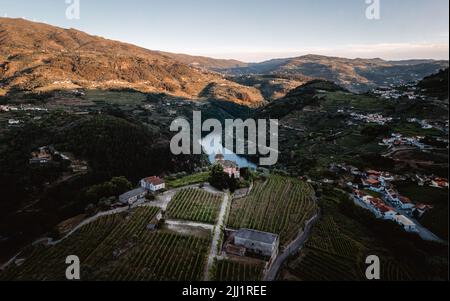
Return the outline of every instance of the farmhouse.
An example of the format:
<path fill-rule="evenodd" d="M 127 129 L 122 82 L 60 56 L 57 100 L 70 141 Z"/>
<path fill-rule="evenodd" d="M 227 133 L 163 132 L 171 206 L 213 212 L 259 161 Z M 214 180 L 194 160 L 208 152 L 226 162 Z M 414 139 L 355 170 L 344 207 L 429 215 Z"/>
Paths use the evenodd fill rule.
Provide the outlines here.
<path fill-rule="evenodd" d="M 165 189 L 165 184 L 164 180 L 159 177 L 153 176 L 141 180 L 140 182 L 140 186 L 145 189 L 152 192 L 156 192 Z"/>
<path fill-rule="evenodd" d="M 220 164 L 223 168 L 224 172 L 229 175 L 230 178 L 235 177 L 233 178 L 239 179 L 240 177 L 240 172 L 239 167 L 234 161 L 226 160 L 225 160 L 223 155 L 221 154 L 219 154 L 215 156 L 215 160 L 217 164 Z"/>
<path fill-rule="evenodd" d="M 241 229 L 235 233 L 234 240 L 234 245 L 245 248 L 247 252 L 272 258 L 276 257 L 278 253 L 279 241 L 279 236 L 275 234 L 253 230 L 245 229 Z"/>
<path fill-rule="evenodd" d="M 132 190 L 125 193 L 119 196 L 119 199 L 120 203 L 128 205 L 130 205 L 137 202 L 140 199 L 144 197 L 147 193 L 147 191 L 143 188 L 139 188 Z"/>

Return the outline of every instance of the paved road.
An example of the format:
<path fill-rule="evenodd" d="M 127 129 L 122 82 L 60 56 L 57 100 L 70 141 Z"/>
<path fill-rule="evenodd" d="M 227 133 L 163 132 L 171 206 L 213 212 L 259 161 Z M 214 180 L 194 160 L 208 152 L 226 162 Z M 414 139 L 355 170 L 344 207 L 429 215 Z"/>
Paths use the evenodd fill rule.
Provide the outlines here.
<path fill-rule="evenodd" d="M 397 209 L 398 213 L 399 213 L 407 217 L 413 222 L 416 224 L 416 227 L 418 231 L 417 234 L 424 240 L 428 241 L 432 241 L 445 244 L 446 242 L 433 233 L 429 230 L 420 224 L 417 220 L 410 216 L 408 214 L 405 210 Z"/>
<path fill-rule="evenodd" d="M 230 200 L 229 194 L 225 192 L 221 207 L 217 223 L 215 226 L 214 232 L 207 263 L 205 270 L 204 278 L 205 282 L 210 280 L 210 271 L 213 265 L 214 260 L 217 256 L 218 245 L 220 238 L 221 230 L 225 223 L 225 217 L 226 213 Z"/>
<path fill-rule="evenodd" d="M 295 254 L 302 249 L 305 243 L 309 237 L 312 227 L 315 223 L 320 217 L 319 213 L 315 214 L 310 220 L 306 222 L 304 231 L 299 234 L 296 239 L 289 244 L 282 253 L 278 255 L 276 259 L 271 266 L 269 270 L 265 273 L 264 281 L 274 281 L 281 267 L 286 260 L 291 256 Z"/>
<path fill-rule="evenodd" d="M 417 234 L 424 240 L 428 241 L 432 241 L 445 244 L 446 242 L 433 233 L 429 230 L 420 224 L 420 222 L 410 216 L 407 211 L 400 209 L 395 209 L 397 213 L 398 213 L 405 216 L 413 222 L 414 222 L 418 231 Z M 372 209 L 369 206 L 354 198 L 353 198 L 355 204 L 365 209 L 370 210 Z"/>

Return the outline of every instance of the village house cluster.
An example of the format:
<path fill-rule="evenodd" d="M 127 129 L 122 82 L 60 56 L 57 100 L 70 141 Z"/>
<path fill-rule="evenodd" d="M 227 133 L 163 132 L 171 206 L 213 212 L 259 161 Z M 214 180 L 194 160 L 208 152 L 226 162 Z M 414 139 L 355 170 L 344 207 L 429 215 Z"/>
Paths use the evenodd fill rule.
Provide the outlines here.
<path fill-rule="evenodd" d="M 48 111 L 47 109 L 39 107 L 32 106 L 22 105 L 18 107 L 17 106 L 5 105 L 0 105 L 0 112 L 6 112 L 25 111 L 40 111 L 44 112 Z"/>
<path fill-rule="evenodd" d="M 373 170 L 362 171 L 355 167 L 344 164 L 331 165 L 330 171 L 339 172 L 343 172 L 351 174 L 356 179 L 355 182 L 348 182 L 347 186 L 352 189 L 352 196 L 354 200 L 373 213 L 378 218 L 394 221 L 402 227 L 406 232 L 417 232 L 417 224 L 412 219 L 413 216 L 420 218 L 423 214 L 433 207 L 425 204 L 411 202 L 410 198 L 400 195 L 391 182 L 406 179 L 404 177 L 385 172 Z M 361 183 L 357 183 L 358 179 Z"/>
<path fill-rule="evenodd" d="M 448 120 L 444 121 L 437 120 L 433 121 L 420 119 L 416 118 L 409 118 L 406 120 L 410 123 L 415 123 L 419 125 L 422 129 L 435 129 L 439 130 L 443 132 L 448 132 L 449 125 L 449 121 Z"/>
<path fill-rule="evenodd" d="M 55 162 L 55 161 L 59 162 L 64 161 L 70 162 L 71 161 L 69 157 L 58 151 L 52 146 L 42 146 L 37 149 L 31 153 L 31 158 L 28 162 L 32 165 L 37 165 L 35 164 L 43 165 L 48 164 L 51 162 Z"/>
<path fill-rule="evenodd" d="M 421 136 L 409 137 L 403 137 L 403 135 L 396 133 L 395 133 L 389 138 L 385 138 L 380 145 L 388 146 L 389 148 L 403 146 L 411 146 L 419 148 L 420 150 L 424 150 L 430 148 L 432 148 L 422 142 L 421 142 L 425 137 Z"/>
<path fill-rule="evenodd" d="M 408 232 L 417 232 L 416 224 L 410 219 L 404 215 L 397 212 L 400 210 L 407 212 L 419 211 L 420 216 L 424 214 L 426 210 L 430 209 L 431 207 L 420 204 L 416 205 L 408 198 L 399 194 L 391 183 L 395 179 L 392 175 L 386 172 L 381 172 L 369 169 L 361 179 L 362 187 L 363 189 L 373 191 L 380 194 L 381 197 L 375 197 L 356 188 L 353 191 L 353 195 L 356 200 L 361 202 L 379 218 L 395 221 Z"/>
<path fill-rule="evenodd" d="M 425 100 L 426 97 L 417 93 L 417 90 L 414 83 L 407 84 L 403 84 L 397 88 L 393 85 L 378 88 L 373 90 L 373 94 L 380 96 L 384 99 L 391 100 L 397 100 L 401 98 L 406 98 L 410 100 Z"/>
<path fill-rule="evenodd" d="M 449 187 L 448 181 L 449 180 L 444 178 L 432 176 L 422 175 L 417 174 L 415 175 L 418 185 L 421 186 L 428 186 L 436 188 L 444 189 Z"/>
<path fill-rule="evenodd" d="M 386 117 L 381 114 L 368 114 L 366 115 L 352 112 L 350 115 L 353 119 L 358 121 L 362 121 L 366 123 L 374 123 L 380 125 L 384 125 L 392 121 L 394 119 L 391 117 Z"/>
<path fill-rule="evenodd" d="M 409 118 L 407 121 L 411 123 L 415 123 L 419 124 L 422 128 L 423 129 L 431 129 L 434 127 L 428 121 L 415 118 Z"/>

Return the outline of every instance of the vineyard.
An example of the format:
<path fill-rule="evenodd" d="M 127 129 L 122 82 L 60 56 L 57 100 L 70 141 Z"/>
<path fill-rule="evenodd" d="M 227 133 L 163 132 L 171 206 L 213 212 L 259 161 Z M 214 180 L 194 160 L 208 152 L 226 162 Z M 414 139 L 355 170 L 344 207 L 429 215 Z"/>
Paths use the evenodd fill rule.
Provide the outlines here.
<path fill-rule="evenodd" d="M 287 268 L 288 272 L 301 280 L 312 281 L 351 281 L 364 279 L 364 272 L 359 267 L 358 262 L 362 262 L 362 257 L 364 250 L 364 246 L 353 240 L 340 231 L 338 226 L 330 216 L 324 216 L 321 221 L 317 223 L 311 235 L 301 256 L 289 264 Z"/>
<path fill-rule="evenodd" d="M 151 232 L 146 229 L 147 225 L 158 212 L 159 208 L 149 207 L 139 207 L 130 215 L 114 215 L 101 217 L 96 221 L 81 228 L 68 238 L 53 246 L 36 245 L 24 251 L 17 259 L 26 259 L 21 265 L 12 264 L 4 271 L 0 272 L 0 280 L 65 280 L 65 271 L 67 267 L 65 260 L 68 255 L 75 255 L 79 257 L 81 264 L 81 280 L 201 280 L 210 243 L 209 239 L 166 232 Z"/>
<path fill-rule="evenodd" d="M 310 219 L 317 212 L 318 208 L 314 199 L 314 190 L 310 185 L 295 179 L 278 176 L 271 176 L 265 183 L 259 182 L 255 183 L 252 193 L 247 197 L 239 199 L 233 201 L 228 220 L 228 227 L 235 229 L 243 228 L 247 228 L 279 234 L 282 246 L 293 240 L 304 226 L 306 221 Z"/>
<path fill-rule="evenodd" d="M 359 223 L 351 221 L 346 217 L 340 214 L 337 205 L 339 200 L 322 198 L 329 203 L 322 202 L 324 214 L 314 228 L 304 248 L 297 257 L 288 262 L 286 266 L 280 274 L 280 280 L 325 281 L 361 281 L 366 280 L 365 273 L 367 267 L 365 260 L 367 256 L 377 254 L 383 259 L 381 262 L 381 279 L 388 281 L 408 280 L 413 279 L 408 268 L 395 261 L 390 260 L 388 256 L 383 256 L 383 248 L 370 238 L 368 238 L 366 233 Z"/>
<path fill-rule="evenodd" d="M 216 281 L 241 281 L 239 282 L 248 281 L 261 281 L 263 276 L 264 265 L 262 264 L 242 263 L 234 261 L 228 260 L 219 260 L 215 262 L 214 274 L 215 272 L 214 279 Z"/>
<path fill-rule="evenodd" d="M 210 193 L 200 189 L 189 188 L 182 190 L 176 194 L 170 203 L 167 209 L 167 217 L 175 219 L 195 221 L 214 224 L 217 220 L 221 205 L 222 197 L 223 196 Z"/>

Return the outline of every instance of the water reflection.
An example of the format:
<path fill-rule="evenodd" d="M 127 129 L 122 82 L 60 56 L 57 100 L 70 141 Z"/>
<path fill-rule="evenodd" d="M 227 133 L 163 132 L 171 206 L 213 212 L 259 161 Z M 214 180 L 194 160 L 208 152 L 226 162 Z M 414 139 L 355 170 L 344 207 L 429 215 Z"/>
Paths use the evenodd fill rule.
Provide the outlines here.
<path fill-rule="evenodd" d="M 236 154 L 230 150 L 225 148 L 222 144 L 222 139 L 221 135 L 219 135 L 212 133 L 203 138 L 201 142 L 204 152 L 208 155 L 210 163 L 214 163 L 216 154 L 223 154 L 225 160 L 235 161 L 241 169 L 247 167 L 252 169 L 256 169 L 257 165 L 250 161 L 246 158 L 242 156 Z"/>

